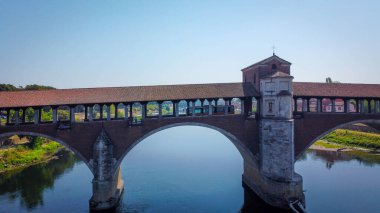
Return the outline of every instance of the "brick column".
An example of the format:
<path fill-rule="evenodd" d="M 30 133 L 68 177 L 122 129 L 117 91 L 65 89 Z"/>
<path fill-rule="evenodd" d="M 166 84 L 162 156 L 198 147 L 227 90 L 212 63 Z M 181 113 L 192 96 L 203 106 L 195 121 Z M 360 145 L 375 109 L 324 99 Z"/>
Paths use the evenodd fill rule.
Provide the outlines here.
<path fill-rule="evenodd" d="M 146 109 L 147 103 L 142 102 L 141 105 L 141 107 L 142 111 L 141 109 L 142 119 L 144 119 L 146 118 Z"/>
<path fill-rule="evenodd" d="M 302 112 L 307 112 L 307 99 L 302 98 Z"/>
<path fill-rule="evenodd" d="M 331 98 L 333 99 L 330 99 L 332 104 L 332 107 L 331 112 L 335 112 L 336 111 L 335 108 L 335 98 Z"/>
<path fill-rule="evenodd" d="M 18 125 L 19 125 L 19 109 L 16 109 L 15 112 L 15 124 Z"/>
<path fill-rule="evenodd" d="M 127 103 L 124 103 L 124 117 L 125 115 L 124 119 L 127 120 L 129 116 L 129 109 Z"/>
<path fill-rule="evenodd" d="M 359 100 L 360 104 L 360 113 L 365 113 L 364 100 L 362 99 L 363 100 Z"/>
<path fill-rule="evenodd" d="M 38 108 L 34 108 L 34 124 L 39 124 L 40 120 L 39 119 L 39 109 Z"/>
<path fill-rule="evenodd" d="M 173 109 L 174 111 L 173 112 L 175 116 L 175 117 L 179 117 L 179 102 L 177 101 L 172 102 L 174 103 L 174 108 Z"/>
<path fill-rule="evenodd" d="M 84 111 L 85 115 L 84 121 L 87 121 L 88 119 L 88 106 L 84 106 L 85 112 Z"/>
<path fill-rule="evenodd" d="M 211 116 L 212 116 L 213 112 L 212 109 L 213 111 L 212 106 L 212 99 L 208 99 L 209 104 L 208 107 L 208 115 Z"/>
<path fill-rule="evenodd" d="M 52 112 L 53 116 L 52 114 L 53 120 L 54 125 L 56 122 L 57 124 L 57 107 L 52 107 Z"/>
<path fill-rule="evenodd" d="M 345 113 L 349 113 L 350 99 L 344 99 L 344 111 Z"/>
<path fill-rule="evenodd" d="M 161 100 L 159 103 L 158 101 L 159 107 L 159 119 L 163 118 L 162 117 L 162 103 L 163 103 Z"/>
<path fill-rule="evenodd" d="M 71 123 L 75 123 L 75 107 L 70 107 L 70 121 Z"/>
<path fill-rule="evenodd" d="M 88 115 L 88 119 L 91 123 L 93 120 L 93 106 L 89 106 L 89 110 L 87 111 L 89 111 Z"/>
<path fill-rule="evenodd" d="M 21 121 L 22 123 L 26 123 L 26 109 L 28 108 L 24 108 L 23 111 L 22 120 Z"/>
<path fill-rule="evenodd" d="M 99 105 L 100 112 L 100 116 L 99 119 L 102 120 L 103 118 L 103 105 Z"/>
<path fill-rule="evenodd" d="M 322 112 L 322 99 L 318 98 L 317 99 L 317 112 Z"/>
<path fill-rule="evenodd" d="M 222 99 L 225 101 L 224 110 L 224 115 L 228 115 L 228 105 L 229 107 L 228 103 L 228 99 Z"/>
<path fill-rule="evenodd" d="M 240 100 L 241 104 L 240 102 L 241 110 L 241 115 L 245 115 L 244 102 L 244 98 L 241 98 Z"/>
<path fill-rule="evenodd" d="M 110 121 L 111 119 L 111 115 L 110 106 L 112 105 L 107 105 L 107 111 L 106 109 L 107 115 L 107 121 Z"/>
<path fill-rule="evenodd" d="M 192 115 L 194 118 L 195 114 L 195 102 L 197 101 L 193 101 L 191 102 L 192 104 Z"/>

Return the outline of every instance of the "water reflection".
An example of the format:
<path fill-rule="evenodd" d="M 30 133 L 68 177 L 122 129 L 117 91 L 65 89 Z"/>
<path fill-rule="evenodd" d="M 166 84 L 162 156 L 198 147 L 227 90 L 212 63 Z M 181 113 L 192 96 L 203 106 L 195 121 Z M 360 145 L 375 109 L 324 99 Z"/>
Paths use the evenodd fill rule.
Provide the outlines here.
<path fill-rule="evenodd" d="M 338 152 L 334 151 L 314 150 L 307 150 L 307 152 L 302 155 L 298 161 L 300 162 L 303 161 L 307 160 L 307 155 L 308 155 L 313 158 L 312 159 L 316 160 L 320 160 L 324 162 L 325 162 L 327 170 L 332 168 L 334 164 L 341 162 L 350 162 L 350 161 L 359 163 L 360 164 L 365 166 L 372 167 L 376 165 L 380 165 L 380 155 L 379 153 L 359 151 L 360 150 L 352 151 L 342 151 Z"/>
<path fill-rule="evenodd" d="M 8 199 L 11 201 L 16 202 L 16 200 L 20 200 L 20 205 L 28 211 L 44 204 L 44 191 L 47 189 L 53 189 L 54 187 L 55 180 L 62 176 L 66 172 L 70 172 L 74 166 L 76 161 L 78 160 L 73 153 L 66 150 L 62 150 L 57 155 L 58 159 L 32 166 L 27 168 L 0 174 L 0 196 L 1 200 Z"/>

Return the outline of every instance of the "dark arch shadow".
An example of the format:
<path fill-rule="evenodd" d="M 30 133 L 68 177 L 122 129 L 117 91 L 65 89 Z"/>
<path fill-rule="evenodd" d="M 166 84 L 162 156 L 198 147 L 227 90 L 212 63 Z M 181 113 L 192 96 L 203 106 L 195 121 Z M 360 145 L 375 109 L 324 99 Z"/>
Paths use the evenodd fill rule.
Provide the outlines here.
<path fill-rule="evenodd" d="M 380 120 L 376 119 L 365 119 L 363 120 L 357 120 L 344 123 L 338 125 L 324 132 L 312 140 L 313 141 L 308 142 L 304 149 L 296 156 L 296 160 L 300 158 L 306 151 L 309 147 L 317 141 L 334 131 L 348 125 L 353 124 L 361 123 L 366 124 L 370 126 L 372 126 L 372 125 L 377 128 L 380 126 Z"/>
<path fill-rule="evenodd" d="M 155 129 L 145 134 L 134 142 L 123 154 L 118 160 L 116 164 L 115 168 L 119 168 L 119 167 L 127 154 L 139 143 L 143 141 L 143 140 L 156 133 L 162 131 L 166 129 L 182 126 L 197 126 L 206 128 L 211 129 L 220 133 L 230 140 L 239 152 L 242 158 L 244 163 L 249 163 L 252 165 L 256 166 L 258 169 L 258 157 L 253 154 L 237 137 L 227 131 L 212 125 L 202 123 L 194 122 L 180 122 L 182 123 L 169 124 Z M 115 173 L 118 170 L 116 169 Z"/>
<path fill-rule="evenodd" d="M 53 141 L 55 141 L 62 145 L 66 148 L 73 152 L 86 164 L 88 168 L 91 172 L 93 175 L 93 171 L 92 167 L 87 160 L 81 153 L 64 141 L 57 138 L 52 137 L 48 135 L 39 133 L 31 132 L 26 132 L 22 131 L 18 132 L 17 131 L 15 132 L 9 132 L 0 134 L 0 138 L 4 138 L 9 137 L 15 135 L 32 136 L 39 137 L 43 137 Z"/>

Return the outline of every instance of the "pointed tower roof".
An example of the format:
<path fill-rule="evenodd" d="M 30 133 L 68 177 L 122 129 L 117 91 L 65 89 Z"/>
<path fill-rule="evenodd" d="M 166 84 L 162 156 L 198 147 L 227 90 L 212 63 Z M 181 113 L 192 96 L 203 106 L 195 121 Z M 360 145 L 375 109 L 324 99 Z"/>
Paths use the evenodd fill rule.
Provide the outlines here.
<path fill-rule="evenodd" d="M 242 69 L 241 71 L 244 71 L 249 69 L 255 66 L 262 65 L 266 65 L 270 64 L 274 61 L 278 61 L 283 64 L 288 65 L 290 66 L 291 64 L 290 62 L 283 59 L 274 54 L 272 56 L 256 63 L 251 65 L 247 67 Z"/>

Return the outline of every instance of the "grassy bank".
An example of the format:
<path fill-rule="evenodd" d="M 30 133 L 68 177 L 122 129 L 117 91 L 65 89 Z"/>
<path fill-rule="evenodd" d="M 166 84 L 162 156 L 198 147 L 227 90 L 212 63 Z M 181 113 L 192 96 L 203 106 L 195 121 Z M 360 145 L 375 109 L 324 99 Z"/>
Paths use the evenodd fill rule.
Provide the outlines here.
<path fill-rule="evenodd" d="M 370 149 L 380 149 L 380 134 L 361 132 L 349 130 L 338 129 L 323 137 L 322 140 L 323 140 L 334 143 L 339 145 L 348 146 L 360 147 Z"/>
<path fill-rule="evenodd" d="M 63 147 L 59 143 L 38 137 L 32 140 L 35 140 L 29 144 L 25 144 L 9 147 L 5 149 L 0 149 L 0 172 L 2 172 L 24 167 L 25 167 L 45 161 L 53 157 L 56 152 Z"/>

